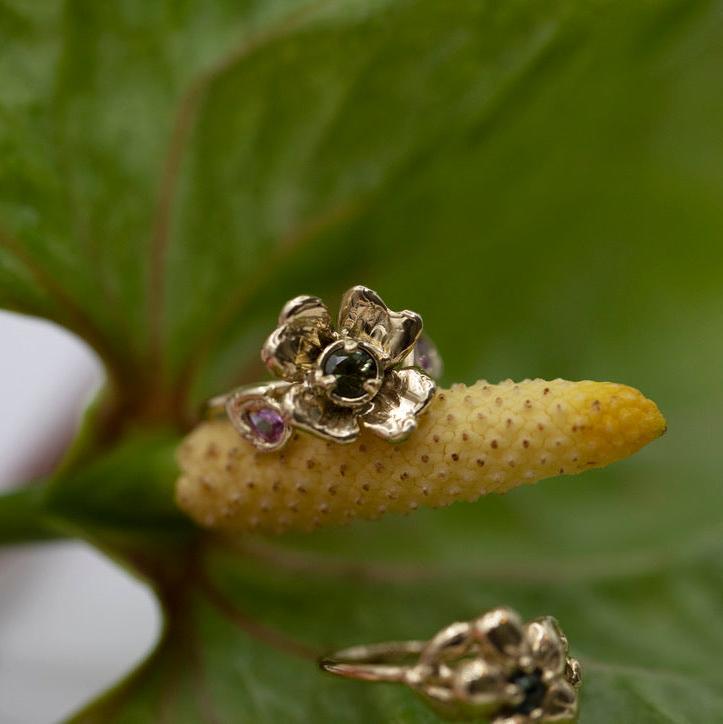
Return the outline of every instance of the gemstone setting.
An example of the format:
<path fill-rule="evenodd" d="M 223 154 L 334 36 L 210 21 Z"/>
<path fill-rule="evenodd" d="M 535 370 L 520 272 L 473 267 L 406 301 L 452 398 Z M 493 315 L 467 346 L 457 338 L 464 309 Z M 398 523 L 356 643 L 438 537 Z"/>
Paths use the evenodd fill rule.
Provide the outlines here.
<path fill-rule="evenodd" d="M 343 405 L 353 405 L 365 402 L 375 395 L 381 384 L 380 365 L 374 354 L 367 347 L 357 343 L 350 343 L 345 340 L 331 345 L 323 354 L 320 361 L 320 373 L 323 379 L 328 381 L 327 392 L 334 401 Z"/>
<path fill-rule="evenodd" d="M 233 397 L 227 404 L 227 412 L 231 421 L 239 432 L 256 447 L 262 450 L 271 451 L 279 448 L 285 444 L 291 435 L 291 428 L 289 420 L 282 407 L 277 400 L 255 395 Z"/>
<path fill-rule="evenodd" d="M 269 407 L 259 407 L 261 408 L 247 410 L 244 415 L 245 419 L 249 426 L 250 430 L 264 442 L 270 445 L 278 444 L 283 436 L 286 424 L 281 414 L 273 408 Z"/>
<path fill-rule="evenodd" d="M 514 708 L 514 713 L 526 715 L 530 713 L 542 705 L 547 689 L 545 684 L 542 679 L 542 671 L 536 670 L 531 673 L 520 671 L 516 672 L 508 681 L 517 686 L 523 694 L 524 698 L 522 702 Z"/>

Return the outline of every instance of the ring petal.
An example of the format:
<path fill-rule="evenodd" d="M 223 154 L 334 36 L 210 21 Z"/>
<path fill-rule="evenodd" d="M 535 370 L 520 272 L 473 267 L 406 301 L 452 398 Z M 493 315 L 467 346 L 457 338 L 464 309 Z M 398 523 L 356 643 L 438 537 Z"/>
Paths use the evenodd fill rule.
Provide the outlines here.
<path fill-rule="evenodd" d="M 261 355 L 264 364 L 276 375 L 286 380 L 297 381 L 311 368 L 321 352 L 334 338 L 334 333 L 331 327 L 331 317 L 327 308 L 319 298 L 307 295 L 301 295 L 289 301 L 283 308 L 279 317 L 279 326 L 267 339 L 262 348 Z"/>
<path fill-rule="evenodd" d="M 397 442 L 404 440 L 417 426 L 417 415 L 423 412 L 432 399 L 436 390 L 436 383 L 428 376 L 417 369 L 410 368 L 387 372 L 382 387 L 370 404 L 370 409 L 361 416 L 362 424 L 380 437 L 390 441 Z"/>
<path fill-rule="evenodd" d="M 543 721 L 548 722 L 556 722 L 560 723 L 569 722 L 573 722 L 576 720 L 578 711 L 578 702 L 576 690 L 564 679 L 557 679 L 549 686 L 542 704 L 543 714 Z"/>
<path fill-rule="evenodd" d="M 473 707 L 475 717 L 488 716 L 503 706 L 513 703 L 507 690 L 507 683 L 503 670 L 481 659 L 477 658 L 465 661 L 455 670 L 452 685 L 455 696 L 465 706 Z"/>
<path fill-rule="evenodd" d="M 582 682 L 582 668 L 578 660 L 571 657 L 567 659 L 564 677 L 572 686 L 576 688 L 580 686 Z"/>
<path fill-rule="evenodd" d="M 530 651 L 526 636 L 525 628 L 519 615 L 510 609 L 501 607 L 489 611 L 474 622 L 473 629 L 483 651 L 492 661 L 512 669 L 516 667 L 520 658 L 524 656 L 529 656 Z"/>
<path fill-rule="evenodd" d="M 420 661 L 426 664 L 435 665 L 441 662 L 459 658 L 466 654 L 473 641 L 469 622 L 456 622 L 446 627 L 434 636 L 426 645 L 420 655 Z"/>
<path fill-rule="evenodd" d="M 527 639 L 530 645 L 532 658 L 537 666 L 546 672 L 551 672 L 557 675 L 564 672 L 566 664 L 567 642 L 559 627 L 555 617 L 547 616 L 533 620 L 527 624 Z"/>
<path fill-rule="evenodd" d="M 343 297 L 339 314 L 339 329 L 353 338 L 360 339 L 376 346 L 382 354 L 387 365 L 394 365 L 401 361 L 411 350 L 422 330 L 422 320 L 419 315 L 408 310 L 396 312 L 390 310 L 376 292 L 366 287 L 358 285 L 348 290 Z"/>
<path fill-rule="evenodd" d="M 321 392 L 302 384 L 296 384 L 289 389 L 284 398 L 284 406 L 296 426 L 323 438 L 342 443 L 351 442 L 358 436 L 360 429 L 353 409 L 336 406 Z"/>

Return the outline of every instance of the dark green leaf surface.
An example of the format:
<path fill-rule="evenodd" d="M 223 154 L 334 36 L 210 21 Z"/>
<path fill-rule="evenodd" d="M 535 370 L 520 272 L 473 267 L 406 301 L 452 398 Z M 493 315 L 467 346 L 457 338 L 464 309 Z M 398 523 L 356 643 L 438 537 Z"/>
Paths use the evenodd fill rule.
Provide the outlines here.
<path fill-rule="evenodd" d="M 719 2 L 460 2 L 346 0 L 342 2 L 50 2 L 0 4 L 0 304 L 55 320 L 87 338 L 106 361 L 120 395 L 136 399 L 116 415 L 109 435 L 102 414 L 90 421 L 88 448 L 67 464 L 42 495 L 0 500 L 5 541 L 61 529 L 87 536 L 152 582 L 169 614 L 168 636 L 143 669 L 79 717 L 83 722 L 432 722 L 433 717 L 405 690 L 326 679 L 305 655 L 343 645 L 389 638 L 428 636 L 450 621 L 504 602 L 528 616 L 555 613 L 584 664 L 583 723 L 712 722 L 723 718 L 720 612 L 723 596 L 723 496 L 720 483 L 723 336 L 723 84 L 723 7 Z M 446 381 L 532 376 L 609 379 L 636 385 L 660 404 L 671 426 L 667 436 L 629 462 L 476 503 L 281 541 L 250 541 L 234 554 L 200 538 L 173 507 L 174 452 L 180 421 L 203 397 L 256 374 L 256 352 L 283 301 L 303 291 L 333 298 L 358 281 L 376 288 L 392 306 L 418 309 L 447 359 Z"/>
<path fill-rule="evenodd" d="M 148 534 L 160 534 L 166 529 L 184 529 L 186 525 L 183 516 L 173 502 L 173 485 L 176 472 L 175 453 L 178 437 L 174 434 L 155 431 L 131 436 L 115 448 L 79 470 L 60 475 L 47 486 L 44 503 L 48 508 L 69 519 L 76 519 L 83 525 L 101 525 L 120 530 L 138 529 Z"/>

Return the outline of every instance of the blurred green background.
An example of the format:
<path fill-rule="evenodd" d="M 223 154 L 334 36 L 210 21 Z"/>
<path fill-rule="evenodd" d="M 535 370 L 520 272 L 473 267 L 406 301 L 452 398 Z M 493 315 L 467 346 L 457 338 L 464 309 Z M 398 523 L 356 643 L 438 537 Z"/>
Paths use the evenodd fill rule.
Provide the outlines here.
<path fill-rule="evenodd" d="M 723 3 L 694 0 L 529 1 L 339 0 L 335 2 L 196 0 L 124 0 L 114 3 L 0 0 L 0 303 L 7 308 L 52 319 L 87 339 L 107 363 L 112 389 L 90 416 L 74 455 L 37 496 L 0 501 L 7 541 L 61 533 L 88 538 L 152 580 L 170 611 L 168 638 L 143 670 L 79 718 L 89 722 L 430 722 L 436 720 L 404 690 L 325 680 L 311 665 L 249 636 L 198 582 L 210 577 L 228 604 L 319 649 L 384 638 L 426 636 L 451 621 L 504 602 L 528 616 L 555 613 L 586 668 L 581 722 L 711 722 L 723 720 L 720 611 L 723 600 L 721 465 L 723 316 Z M 376 288 L 392 307 L 418 310 L 448 363 L 444 382 L 534 377 L 614 380 L 637 386 L 660 405 L 669 422 L 669 434 L 628 462 L 477 502 L 273 543 L 307 555 L 311 570 L 271 565 L 213 549 L 181 520 L 172 503 L 173 448 L 204 397 L 261 374 L 256 352 L 285 299 L 306 291 L 333 301 L 355 282 Z M 371 566 L 345 572 L 343 560 Z"/>

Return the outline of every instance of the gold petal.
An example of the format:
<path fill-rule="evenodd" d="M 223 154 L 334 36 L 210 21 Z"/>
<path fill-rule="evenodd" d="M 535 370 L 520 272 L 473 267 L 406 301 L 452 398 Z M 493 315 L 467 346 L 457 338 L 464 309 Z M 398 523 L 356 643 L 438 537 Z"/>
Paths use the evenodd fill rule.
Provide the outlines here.
<path fill-rule="evenodd" d="M 261 355 L 264 364 L 276 375 L 286 380 L 297 381 L 311 368 L 323 349 L 334 340 L 335 336 L 331 326 L 331 319 L 328 309 L 319 298 L 307 295 L 301 295 L 289 301 L 283 308 L 279 317 L 279 326 L 267 339 L 262 348 Z"/>
<path fill-rule="evenodd" d="M 527 623 L 527 637 L 531 650 L 531 654 L 536 665 L 545 672 L 550 672 L 556 675 L 564 673 L 566 663 L 567 643 L 555 618 L 547 615 Z"/>
<path fill-rule="evenodd" d="M 422 330 L 422 320 L 419 315 L 408 310 L 394 312 L 390 310 L 376 292 L 363 286 L 355 286 L 347 291 L 343 297 L 339 314 L 339 329 L 353 338 L 369 342 L 378 348 L 382 354 L 385 363 L 390 366 L 398 363 L 410 352 Z"/>
<path fill-rule="evenodd" d="M 458 701 L 470 708 L 470 713 L 474 713 L 475 717 L 489 716 L 501 707 L 513 703 L 510 698 L 504 673 L 501 669 L 488 662 L 481 659 L 472 659 L 464 662 L 456 669 L 452 683 L 453 690 Z"/>
<path fill-rule="evenodd" d="M 314 389 L 301 384 L 291 386 L 284 399 L 284 408 L 293 419 L 297 426 L 320 437 L 337 442 L 347 443 L 355 440 L 360 431 L 359 425 L 353 410 L 335 405 L 331 400 L 322 393 Z"/>
<path fill-rule="evenodd" d="M 542 705 L 543 713 L 543 721 L 548 722 L 573 722 L 576 720 L 578 711 L 578 704 L 576 691 L 568 682 L 562 679 L 558 679 L 549 686 Z"/>
<path fill-rule="evenodd" d="M 521 657 L 529 656 L 530 652 L 523 623 L 519 615 L 510 609 L 501 607 L 486 613 L 474 622 L 473 627 L 477 639 L 485 654 L 492 660 L 511 669 L 516 668 Z"/>
<path fill-rule="evenodd" d="M 331 320 L 331 316 L 327 308 L 321 299 L 317 297 L 309 295 L 300 295 L 293 298 L 286 303 L 279 314 L 278 325 L 281 325 L 303 319 L 317 321 L 330 326 Z"/>
<path fill-rule="evenodd" d="M 571 657 L 567 659 L 564 677 L 572 686 L 576 688 L 580 686 L 582 682 L 582 669 L 581 665 L 577 659 Z"/>
<path fill-rule="evenodd" d="M 429 641 L 420 655 L 420 663 L 433 665 L 458 658 L 465 654 L 473 642 L 469 622 L 456 622 L 448 626 L 437 634 Z"/>
<path fill-rule="evenodd" d="M 416 369 L 411 368 L 387 372 L 382 388 L 370 403 L 370 409 L 364 413 L 361 419 L 363 425 L 381 437 L 390 441 L 399 442 L 408 437 L 417 425 L 417 415 L 423 412 L 434 396 L 436 384 L 430 377 Z"/>

